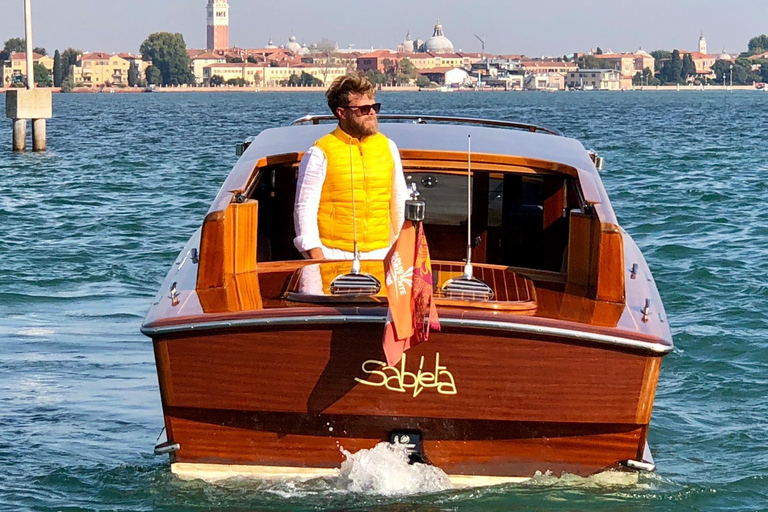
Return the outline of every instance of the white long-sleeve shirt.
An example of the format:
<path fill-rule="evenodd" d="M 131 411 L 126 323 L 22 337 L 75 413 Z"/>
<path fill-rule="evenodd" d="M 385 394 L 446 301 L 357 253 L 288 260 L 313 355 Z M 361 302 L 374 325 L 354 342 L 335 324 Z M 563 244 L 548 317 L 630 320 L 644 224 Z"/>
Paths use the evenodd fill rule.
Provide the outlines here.
<path fill-rule="evenodd" d="M 317 218 L 322 190 L 327 171 L 327 159 L 325 153 L 318 147 L 312 146 L 305 154 L 300 163 L 295 203 L 294 220 L 296 235 L 294 244 L 298 250 L 304 253 L 314 248 L 326 249 L 321 242 Z M 404 208 L 408 193 L 398 148 L 392 140 L 388 140 L 394 163 L 394 168 L 392 178 L 392 194 L 390 202 L 390 245 L 394 242 L 402 226 L 404 219 Z"/>

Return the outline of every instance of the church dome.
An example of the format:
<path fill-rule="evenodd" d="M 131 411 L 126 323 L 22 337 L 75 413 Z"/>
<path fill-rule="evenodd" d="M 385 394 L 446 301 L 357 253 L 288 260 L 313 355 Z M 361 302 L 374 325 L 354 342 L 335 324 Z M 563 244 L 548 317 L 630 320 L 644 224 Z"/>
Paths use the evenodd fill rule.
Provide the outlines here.
<path fill-rule="evenodd" d="M 310 50 L 305 43 L 303 44 L 302 44 L 300 50 L 299 48 L 298 55 L 301 56 L 306 56 L 310 54 Z"/>
<path fill-rule="evenodd" d="M 415 48 L 414 47 L 414 42 L 411 37 L 410 32 L 408 32 L 406 36 L 406 39 L 403 41 L 401 45 L 405 53 L 413 53 Z"/>
<path fill-rule="evenodd" d="M 289 41 L 285 46 L 286 50 L 288 50 L 294 53 L 298 53 L 301 48 L 300 44 L 298 43 L 296 37 L 292 35 L 289 39 Z"/>
<path fill-rule="evenodd" d="M 276 49 L 277 47 L 278 46 L 274 45 L 273 40 L 270 38 L 268 43 L 265 48 L 272 49 Z"/>
<path fill-rule="evenodd" d="M 725 48 L 724 48 L 722 53 L 719 55 L 718 60 L 732 60 L 732 58 L 727 52 L 726 54 Z"/>
<path fill-rule="evenodd" d="M 453 53 L 454 49 L 452 42 L 443 34 L 443 28 L 439 21 L 434 28 L 433 36 L 426 40 L 424 47 L 427 52 L 436 53 Z"/>

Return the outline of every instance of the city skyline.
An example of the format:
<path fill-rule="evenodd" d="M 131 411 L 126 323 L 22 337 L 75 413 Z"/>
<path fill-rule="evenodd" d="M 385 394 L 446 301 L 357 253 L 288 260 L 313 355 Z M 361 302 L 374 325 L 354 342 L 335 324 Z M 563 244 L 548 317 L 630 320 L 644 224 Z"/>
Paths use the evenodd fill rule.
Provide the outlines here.
<path fill-rule="evenodd" d="M 701 32 L 707 37 L 710 52 L 727 51 L 734 54 L 745 50 L 750 37 L 768 32 L 768 23 L 764 22 L 765 7 L 758 0 L 746 0 L 725 9 L 720 2 L 712 0 L 667 2 L 648 0 L 642 5 L 601 1 L 571 2 L 552 0 L 545 14 L 537 4 L 516 6 L 483 0 L 469 4 L 457 5 L 428 0 L 418 3 L 392 0 L 387 9 L 374 9 L 375 17 L 365 12 L 358 17 L 366 23 L 349 22 L 355 15 L 337 16 L 342 12 L 360 11 L 359 5 L 346 1 L 338 2 L 331 13 L 323 3 L 295 0 L 290 6 L 274 3 L 259 6 L 245 0 L 229 0 L 231 15 L 229 43 L 242 47 L 264 47 L 270 38 L 278 45 L 285 44 L 291 35 L 308 44 L 326 38 L 337 41 L 341 49 L 353 44 L 360 52 L 372 48 L 396 48 L 409 30 L 413 38 L 427 39 L 439 18 L 457 51 L 479 52 L 482 46 L 474 34 L 484 37 L 487 53 L 520 53 L 532 56 L 546 55 L 555 56 L 601 47 L 603 51 L 633 51 L 641 47 L 647 51 L 676 48 L 694 50 Z M 52 50 L 72 46 L 86 51 L 135 52 L 149 33 L 161 31 L 181 32 L 189 48 L 206 48 L 206 0 L 114 0 L 93 10 L 89 0 L 70 0 L 65 4 L 59 0 L 33 0 L 34 44 Z M 0 19 L 0 36 L 3 40 L 24 35 L 23 4 L 22 0 L 5 0 Z M 104 23 L 110 19 L 121 21 Z"/>

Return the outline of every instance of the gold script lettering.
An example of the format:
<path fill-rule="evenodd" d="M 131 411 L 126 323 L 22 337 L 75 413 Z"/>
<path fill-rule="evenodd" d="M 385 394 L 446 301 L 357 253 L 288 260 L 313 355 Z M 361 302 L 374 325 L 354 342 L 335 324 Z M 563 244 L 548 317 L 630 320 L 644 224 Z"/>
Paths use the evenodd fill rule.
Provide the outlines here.
<path fill-rule="evenodd" d="M 421 356 L 418 370 L 416 373 L 406 370 L 407 354 L 403 355 L 399 367 L 388 366 L 385 362 L 374 360 L 367 360 L 362 365 L 363 372 L 369 375 L 368 379 L 355 378 L 355 381 L 361 384 L 374 387 L 384 387 L 388 390 L 401 393 L 411 390 L 414 398 L 426 389 L 433 389 L 440 395 L 457 395 L 457 390 L 454 377 L 447 367 L 440 365 L 440 354 L 436 352 L 435 359 L 434 372 L 424 370 L 425 357 Z"/>

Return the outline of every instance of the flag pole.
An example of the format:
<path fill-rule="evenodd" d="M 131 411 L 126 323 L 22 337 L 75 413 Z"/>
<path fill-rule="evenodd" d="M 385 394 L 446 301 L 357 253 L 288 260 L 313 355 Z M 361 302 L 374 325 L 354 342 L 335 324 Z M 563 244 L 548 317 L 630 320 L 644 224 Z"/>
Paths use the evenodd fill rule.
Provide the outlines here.
<path fill-rule="evenodd" d="M 353 257 L 351 273 L 356 275 L 361 273 L 361 266 L 360 257 L 358 249 L 356 223 L 356 204 L 355 200 L 354 177 L 353 154 L 351 140 L 349 144 L 350 168 L 351 189 L 352 203 L 353 225 Z"/>
<path fill-rule="evenodd" d="M 467 183 L 467 207 L 468 211 L 467 230 L 467 254 L 466 263 L 464 267 L 464 279 L 472 279 L 473 275 L 473 269 L 471 260 L 472 254 L 471 227 L 472 203 L 471 191 L 472 187 L 471 180 L 471 135 L 468 134 L 468 160 Z"/>

